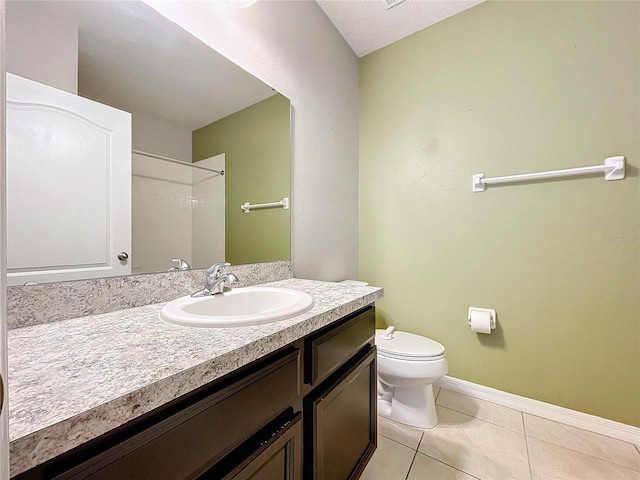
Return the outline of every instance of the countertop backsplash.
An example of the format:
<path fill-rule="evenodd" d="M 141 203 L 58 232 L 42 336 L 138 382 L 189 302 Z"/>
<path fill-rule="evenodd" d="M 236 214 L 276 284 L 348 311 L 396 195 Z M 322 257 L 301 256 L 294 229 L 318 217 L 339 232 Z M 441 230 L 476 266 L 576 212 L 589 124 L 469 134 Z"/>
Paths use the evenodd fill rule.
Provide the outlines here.
<path fill-rule="evenodd" d="M 118 310 L 169 301 L 203 288 L 206 269 L 194 269 L 185 271 L 180 271 L 64 282 L 46 283 L 30 286 L 12 286 L 7 288 L 7 321 L 9 330 L 85 316 L 106 313 Z M 292 265 L 290 261 L 270 262 L 229 266 L 239 280 L 238 286 L 248 286 L 292 278 Z"/>

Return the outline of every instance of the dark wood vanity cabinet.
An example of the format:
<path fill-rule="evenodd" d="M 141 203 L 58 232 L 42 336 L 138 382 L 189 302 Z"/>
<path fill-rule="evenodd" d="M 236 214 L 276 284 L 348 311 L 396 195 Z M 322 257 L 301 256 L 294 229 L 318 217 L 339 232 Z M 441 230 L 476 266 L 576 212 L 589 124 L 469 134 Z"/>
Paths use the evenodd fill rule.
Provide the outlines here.
<path fill-rule="evenodd" d="M 322 329 L 68 452 L 17 476 L 16 480 L 48 479 L 63 480 L 135 480 L 226 479 L 285 480 L 306 479 L 347 480 L 359 477 L 376 447 L 376 364 L 374 308 L 370 305 Z"/>
<path fill-rule="evenodd" d="M 321 330 L 305 340 L 305 381 L 316 387 L 304 398 L 305 444 L 314 448 L 305 448 L 304 468 L 306 480 L 358 479 L 377 445 L 376 349 L 374 345 L 375 317 L 373 307 L 347 317 L 338 324 Z"/>
<path fill-rule="evenodd" d="M 305 443 L 315 446 L 305 451 L 305 477 L 309 479 L 327 480 L 340 479 L 358 479 L 377 446 L 377 429 L 376 414 L 377 410 L 376 383 L 376 349 L 372 347 L 361 355 L 358 361 L 340 375 L 330 380 L 306 399 L 304 404 L 305 420 Z"/>
<path fill-rule="evenodd" d="M 220 480 L 293 480 L 302 478 L 302 423 L 301 416 L 299 412 L 295 418 L 280 430 L 255 448 L 247 458 L 226 475 L 222 475 L 214 470 L 203 475 L 198 479 Z"/>

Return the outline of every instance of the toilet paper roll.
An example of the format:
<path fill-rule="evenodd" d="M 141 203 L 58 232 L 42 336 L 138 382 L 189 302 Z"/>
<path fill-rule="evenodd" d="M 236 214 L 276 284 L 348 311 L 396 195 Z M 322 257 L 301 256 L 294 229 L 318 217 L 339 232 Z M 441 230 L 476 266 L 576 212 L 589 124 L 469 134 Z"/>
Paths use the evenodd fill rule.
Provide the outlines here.
<path fill-rule="evenodd" d="M 491 313 L 487 311 L 471 311 L 470 318 L 471 330 L 478 333 L 491 334 Z"/>

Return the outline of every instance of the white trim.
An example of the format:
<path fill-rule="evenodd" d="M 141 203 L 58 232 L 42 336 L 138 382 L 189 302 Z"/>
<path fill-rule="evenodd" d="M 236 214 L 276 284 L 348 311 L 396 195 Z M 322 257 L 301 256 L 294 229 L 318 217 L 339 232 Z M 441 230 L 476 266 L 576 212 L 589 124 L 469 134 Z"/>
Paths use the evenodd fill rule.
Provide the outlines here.
<path fill-rule="evenodd" d="M 10 476 L 9 459 L 8 407 L 8 395 L 6 382 L 7 376 L 6 312 L 6 206 L 5 183 L 6 174 L 5 153 L 6 138 L 5 125 L 6 98 L 5 91 L 6 71 L 5 64 L 6 4 L 5 0 L 0 0 L 0 374 L 5 379 L 4 404 L 3 410 L 0 414 L 0 480 L 8 480 Z"/>
<path fill-rule="evenodd" d="M 588 414 L 510 393 L 448 376 L 445 376 L 434 385 L 450 390 L 465 394 L 469 396 L 521 411 L 533 415 L 621 440 L 638 445 L 640 441 L 640 428 Z"/>

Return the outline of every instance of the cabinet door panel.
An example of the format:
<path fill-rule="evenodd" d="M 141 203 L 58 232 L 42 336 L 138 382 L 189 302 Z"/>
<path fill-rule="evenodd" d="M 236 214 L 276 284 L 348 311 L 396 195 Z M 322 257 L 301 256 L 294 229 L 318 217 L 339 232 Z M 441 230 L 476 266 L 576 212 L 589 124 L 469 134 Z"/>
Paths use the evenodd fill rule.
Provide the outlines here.
<path fill-rule="evenodd" d="M 345 371 L 318 387 L 320 393 L 305 401 L 306 442 L 315 447 L 306 451 L 305 466 L 305 475 L 307 479 L 322 479 L 326 480 L 358 478 L 375 449 L 377 444 L 376 416 L 377 412 L 376 393 L 376 350 L 373 346 L 359 361 Z"/>

